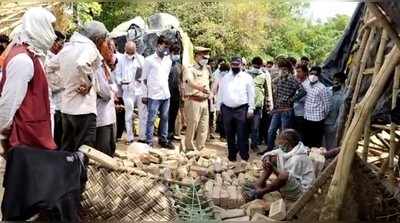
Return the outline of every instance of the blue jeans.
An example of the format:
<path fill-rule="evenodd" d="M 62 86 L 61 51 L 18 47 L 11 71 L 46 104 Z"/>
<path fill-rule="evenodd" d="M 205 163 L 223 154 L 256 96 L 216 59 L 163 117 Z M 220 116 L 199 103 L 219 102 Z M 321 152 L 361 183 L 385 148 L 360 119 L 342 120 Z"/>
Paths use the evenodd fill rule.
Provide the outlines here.
<path fill-rule="evenodd" d="M 268 151 L 270 151 L 274 149 L 275 144 L 275 140 L 277 132 L 278 129 L 283 130 L 291 127 L 293 112 L 291 109 L 290 111 L 278 112 L 274 112 L 272 115 L 270 126 L 268 130 Z"/>
<path fill-rule="evenodd" d="M 259 130 L 262 114 L 262 109 L 260 108 L 256 108 L 254 111 L 254 115 L 252 120 L 251 121 L 251 144 L 252 146 L 256 145 L 260 145 L 261 143 L 261 141 L 259 135 Z"/>
<path fill-rule="evenodd" d="M 159 142 L 163 143 L 167 143 L 168 129 L 168 116 L 170 103 L 170 99 L 160 100 L 156 100 L 148 98 L 148 115 L 146 127 L 146 140 L 148 144 L 153 144 L 152 137 L 153 139 L 154 125 L 154 121 L 159 111 L 160 113 L 160 123 L 159 128 L 161 129 Z"/>

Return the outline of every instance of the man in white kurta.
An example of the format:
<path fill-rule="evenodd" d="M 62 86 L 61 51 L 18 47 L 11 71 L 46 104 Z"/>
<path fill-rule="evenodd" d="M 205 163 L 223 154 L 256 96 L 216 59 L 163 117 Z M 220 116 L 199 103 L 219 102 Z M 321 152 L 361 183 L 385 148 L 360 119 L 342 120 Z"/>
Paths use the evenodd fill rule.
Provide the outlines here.
<path fill-rule="evenodd" d="M 76 151 L 82 145 L 94 146 L 96 138 L 96 118 L 97 112 L 96 103 L 98 87 L 97 72 L 101 65 L 102 57 L 96 46 L 105 41 L 108 32 L 103 23 L 92 21 L 84 26 L 80 32 L 75 32 L 63 49 L 57 56 L 52 59 L 48 65 L 48 69 L 59 70 L 64 82 L 64 90 L 61 97 L 61 106 L 63 133 L 61 150 Z"/>

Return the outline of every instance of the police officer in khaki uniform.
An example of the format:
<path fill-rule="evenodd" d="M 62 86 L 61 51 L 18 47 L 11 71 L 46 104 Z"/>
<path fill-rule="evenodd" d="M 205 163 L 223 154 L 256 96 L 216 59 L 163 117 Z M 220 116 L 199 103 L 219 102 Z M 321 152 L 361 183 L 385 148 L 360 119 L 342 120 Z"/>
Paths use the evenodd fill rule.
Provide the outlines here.
<path fill-rule="evenodd" d="M 207 139 L 209 124 L 209 116 L 208 99 L 210 96 L 210 71 L 207 65 L 208 63 L 210 49 L 202 47 L 195 47 L 194 52 L 194 56 L 195 64 L 185 69 L 183 77 L 185 105 L 184 109 L 185 115 L 187 118 L 187 126 L 185 138 L 186 151 L 196 150 L 200 150 L 204 148 Z M 196 143 L 193 142 L 196 135 Z"/>

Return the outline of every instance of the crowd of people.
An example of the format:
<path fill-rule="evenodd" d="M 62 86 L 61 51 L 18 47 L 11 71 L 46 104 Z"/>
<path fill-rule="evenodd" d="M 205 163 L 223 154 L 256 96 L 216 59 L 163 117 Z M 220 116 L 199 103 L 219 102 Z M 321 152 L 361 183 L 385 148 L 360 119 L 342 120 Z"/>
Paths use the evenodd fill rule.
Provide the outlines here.
<path fill-rule="evenodd" d="M 204 149 L 208 140 L 219 138 L 227 141 L 228 159 L 233 162 L 239 159 L 246 161 L 250 158 L 250 149 L 263 156 L 264 172 L 255 186 L 257 193 L 247 195 L 252 198 L 277 189 L 287 188 L 297 198 L 299 193 L 294 190 L 303 191 L 308 188 L 314 178 L 310 161 L 306 156 L 309 147 L 324 147 L 328 150 L 336 148 L 336 122 L 341 105 L 344 101 L 344 85 L 346 77 L 344 73 L 333 74 L 333 85 L 327 86 L 323 83 L 322 70 L 320 66 L 311 66 L 310 60 L 304 56 L 298 61 L 292 57 L 279 56 L 273 61 L 265 61 L 260 57 L 254 57 L 249 63 L 240 55 L 230 58 L 210 59 L 211 48 L 194 47 L 193 65 L 182 65 L 182 46 L 161 35 L 156 42 L 155 52 L 147 57 L 139 54 L 134 41 L 127 39 L 123 53 L 117 51 L 116 42 L 108 37 L 108 31 L 102 22 L 94 21 L 85 24 L 68 38 L 62 33 L 54 30 L 53 25 L 56 19 L 50 12 L 42 8 L 32 8 L 25 13 L 21 27 L 9 37 L 0 34 L 0 136 L 2 147 L 6 152 L 21 145 L 36 149 L 75 152 L 83 145 L 91 146 L 111 156 L 115 153 L 117 141 L 121 141 L 122 135 L 126 131 L 126 145 L 137 141 L 153 147 L 156 135 L 161 148 L 174 149 L 173 140 L 181 140 L 182 132 L 186 151 L 198 151 Z M 274 172 L 278 177 L 272 184 L 266 185 L 266 180 Z M 287 160 L 277 166 L 281 158 Z"/>
<path fill-rule="evenodd" d="M 127 40 L 123 52 L 118 52 L 114 40 L 107 37 L 108 31 L 102 23 L 94 21 L 87 24 L 67 40 L 64 34 L 52 29 L 53 18 L 35 15 L 11 41 L 5 34 L 0 36 L 0 49 L 3 53 L 0 107 L 2 112 L 0 116 L 0 129 L 4 137 L 3 143 L 6 148 L 24 142 L 36 147 L 74 151 L 84 144 L 94 147 L 112 156 L 116 147 L 116 141 L 121 140 L 122 133 L 126 132 L 126 145 L 138 141 L 153 146 L 153 136 L 157 134 L 159 145 L 164 148 L 174 149 L 172 141 L 180 139 L 180 134 L 184 133 L 186 151 L 204 149 L 207 140 L 215 139 L 217 133 L 227 141 L 230 161 L 236 161 L 238 152 L 243 160 L 249 159 L 249 148 L 260 154 L 274 150 L 276 134 L 285 129 L 293 128 L 299 133 L 305 145 L 311 147 L 336 148 L 336 121 L 344 96 L 343 88 L 346 77 L 344 73 L 335 73 L 332 86 L 325 86 L 321 81 L 321 67 L 315 66 L 310 67 L 310 60 L 304 56 L 297 62 L 296 58 L 280 56 L 273 61 L 265 61 L 260 57 L 254 57 L 249 64 L 240 55 L 227 59 L 210 60 L 210 48 L 194 47 L 194 65 L 182 66 L 182 50 L 179 44 L 170 42 L 164 35 L 158 38 L 154 54 L 146 57 L 138 53 L 134 40 Z M 44 108 L 33 114 L 24 111 L 23 106 L 37 106 Z M 38 122 L 27 127 L 24 123 L 36 118 L 43 122 L 43 126 Z M 37 81 L 42 95 L 38 96 L 36 86 Z M 27 103 L 29 96 L 35 98 L 34 103 Z M 39 23 L 43 26 L 40 31 L 33 25 Z M 262 151 L 259 146 L 264 143 L 267 149 Z M 44 128 L 47 123 L 51 123 L 51 128 Z M 158 115 L 159 123 L 154 125 Z M 49 91 L 44 93 L 47 84 Z M 44 117 L 50 112 L 49 119 Z"/>

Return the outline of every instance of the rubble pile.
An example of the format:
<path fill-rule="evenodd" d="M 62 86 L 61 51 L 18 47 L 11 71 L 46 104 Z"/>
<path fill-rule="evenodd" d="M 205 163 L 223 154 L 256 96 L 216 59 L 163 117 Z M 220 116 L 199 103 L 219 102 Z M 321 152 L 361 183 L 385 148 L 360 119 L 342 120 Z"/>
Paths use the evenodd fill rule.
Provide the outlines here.
<path fill-rule="evenodd" d="M 116 157 L 117 161 L 126 167 L 139 169 L 144 172 L 164 179 L 182 182 L 187 185 L 193 184 L 200 185 L 207 198 L 212 201 L 215 206 L 214 210 L 220 217 L 224 221 L 249 221 L 257 216 L 257 219 L 267 218 L 270 207 L 274 207 L 273 203 L 281 200 L 280 192 L 276 192 L 267 194 L 263 198 L 246 203 L 242 195 L 242 190 L 243 186 L 254 181 L 260 176 L 262 169 L 262 164 L 259 159 L 249 162 L 240 162 L 232 163 L 227 159 L 197 151 L 182 153 L 173 150 L 159 149 L 153 149 L 143 144 L 138 143 L 134 143 L 125 151 L 117 150 Z M 280 220 L 282 213 L 278 211 L 274 216 L 276 220 Z M 278 205 L 278 209 L 283 207 Z"/>

